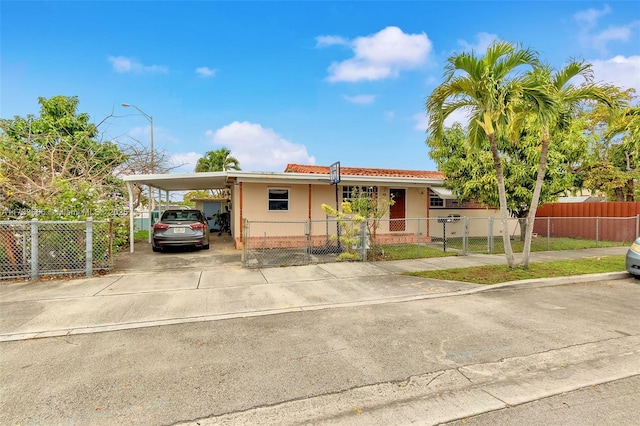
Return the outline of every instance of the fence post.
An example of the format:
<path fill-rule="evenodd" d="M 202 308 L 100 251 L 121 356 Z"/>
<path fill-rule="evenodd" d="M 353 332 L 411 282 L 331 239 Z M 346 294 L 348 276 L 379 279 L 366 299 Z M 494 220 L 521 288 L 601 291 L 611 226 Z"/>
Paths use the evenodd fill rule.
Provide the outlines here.
<path fill-rule="evenodd" d="M 494 237 L 493 234 L 493 217 L 489 217 L 488 224 L 488 238 L 487 242 L 488 246 L 488 252 L 489 254 L 493 254 Z"/>
<path fill-rule="evenodd" d="M 39 256 L 38 243 L 38 219 L 34 217 L 31 221 L 31 279 L 36 280 L 39 274 L 38 265 Z"/>
<path fill-rule="evenodd" d="M 93 274 L 93 219 L 90 217 L 86 219 L 86 234 L 85 243 L 86 247 L 85 252 L 86 266 L 86 276 L 90 278 Z"/>
<path fill-rule="evenodd" d="M 366 225 L 366 221 L 360 224 L 360 234 L 361 256 L 361 261 L 366 263 L 367 259 L 367 238 Z"/>
<path fill-rule="evenodd" d="M 242 257 L 242 261 L 243 267 L 247 267 L 248 257 L 248 251 L 249 239 L 248 241 L 249 227 L 248 221 L 245 217 L 243 220 L 242 227 L 242 240 L 243 244 Z"/>
<path fill-rule="evenodd" d="M 108 264 L 110 267 L 114 264 L 112 263 L 113 257 L 113 245 L 115 236 L 114 235 L 114 228 L 113 223 L 114 223 L 113 219 L 109 219 L 108 226 L 108 245 L 109 243 L 108 250 Z"/>
<path fill-rule="evenodd" d="M 464 215 L 463 220 L 463 238 L 462 243 L 463 255 L 467 256 L 468 252 L 468 231 L 469 233 L 468 224 L 468 217 Z"/>
<path fill-rule="evenodd" d="M 311 228 L 312 224 L 310 219 L 308 219 L 305 223 L 306 246 L 305 255 L 305 260 L 308 265 L 311 261 L 312 243 L 311 232 Z"/>
<path fill-rule="evenodd" d="M 600 218 L 598 217 L 596 217 L 596 247 L 598 247 L 599 235 L 599 228 Z"/>
<path fill-rule="evenodd" d="M 421 237 L 420 220 L 419 217 L 417 220 L 416 218 L 417 224 L 417 255 L 420 259 L 420 241 Z"/>

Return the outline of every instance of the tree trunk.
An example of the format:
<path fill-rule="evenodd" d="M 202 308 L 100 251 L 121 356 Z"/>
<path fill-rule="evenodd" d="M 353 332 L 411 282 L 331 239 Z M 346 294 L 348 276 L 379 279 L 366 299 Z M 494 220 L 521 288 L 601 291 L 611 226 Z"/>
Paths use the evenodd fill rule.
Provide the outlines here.
<path fill-rule="evenodd" d="M 497 146 L 497 142 L 495 138 L 495 134 L 490 134 L 489 137 L 492 154 L 497 177 L 498 184 L 502 230 L 503 243 L 506 257 L 509 268 L 513 269 L 515 266 L 515 261 L 511 244 L 508 226 L 508 214 L 506 194 L 503 171 Z"/>
<path fill-rule="evenodd" d="M 526 237 L 527 225 L 527 219 L 525 216 L 524 218 L 520 217 L 518 220 L 520 227 L 520 241 L 525 241 Z"/>
<path fill-rule="evenodd" d="M 547 159 L 549 146 L 549 136 L 547 131 L 543 135 L 538 171 L 536 182 L 527 219 L 527 223 L 524 246 L 523 249 L 523 255 L 521 264 L 523 268 L 528 268 L 530 256 L 532 238 L 536 214 L 540 196 L 547 163 Z"/>

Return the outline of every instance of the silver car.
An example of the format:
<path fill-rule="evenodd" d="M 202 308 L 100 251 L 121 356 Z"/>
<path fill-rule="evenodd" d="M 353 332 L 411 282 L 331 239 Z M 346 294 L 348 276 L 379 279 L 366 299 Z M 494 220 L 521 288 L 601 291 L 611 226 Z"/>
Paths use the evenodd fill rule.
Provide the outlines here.
<path fill-rule="evenodd" d="M 158 222 L 153 227 L 153 236 L 152 251 L 157 252 L 167 247 L 186 247 L 190 246 L 198 248 L 209 249 L 209 227 L 206 219 L 201 211 L 193 209 L 172 209 L 163 212 Z"/>
<path fill-rule="evenodd" d="M 635 241 L 628 250 L 626 256 L 626 270 L 632 275 L 637 278 L 640 278 L 640 238 L 635 240 Z"/>

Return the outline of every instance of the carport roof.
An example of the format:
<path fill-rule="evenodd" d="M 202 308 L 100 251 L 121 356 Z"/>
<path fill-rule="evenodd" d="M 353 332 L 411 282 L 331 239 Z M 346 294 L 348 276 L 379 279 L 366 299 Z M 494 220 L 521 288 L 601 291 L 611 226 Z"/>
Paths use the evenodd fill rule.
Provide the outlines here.
<path fill-rule="evenodd" d="M 130 175 L 122 177 L 124 181 L 152 187 L 167 191 L 202 190 L 222 188 L 236 180 L 242 182 L 281 183 L 329 184 L 329 175 L 327 167 L 327 174 L 320 173 L 316 170 L 309 173 L 285 172 L 256 172 L 234 171 L 197 173 Z M 414 186 L 443 186 L 444 176 L 438 172 L 428 172 L 430 174 L 408 174 L 402 175 L 394 174 L 348 174 L 342 175 L 341 182 L 346 185 L 369 185 L 374 184 L 383 185 Z M 375 169 L 362 169 L 368 171 Z"/>
<path fill-rule="evenodd" d="M 162 174 L 128 175 L 123 177 L 123 181 L 143 185 L 147 185 L 167 191 L 198 190 L 203 190 L 220 188 L 224 188 L 227 183 L 227 172 L 205 172 L 201 173 Z"/>

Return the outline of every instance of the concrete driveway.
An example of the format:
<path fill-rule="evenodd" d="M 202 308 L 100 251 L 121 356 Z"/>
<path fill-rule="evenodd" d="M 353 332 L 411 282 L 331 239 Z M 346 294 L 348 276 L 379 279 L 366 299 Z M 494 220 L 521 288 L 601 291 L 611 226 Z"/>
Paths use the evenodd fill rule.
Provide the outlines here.
<path fill-rule="evenodd" d="M 226 265 L 241 266 L 241 251 L 234 248 L 234 242 L 232 237 L 225 234 L 219 237 L 213 232 L 210 238 L 210 250 L 201 250 L 188 248 L 180 249 L 171 249 L 157 253 L 153 252 L 149 243 L 145 242 L 136 242 L 134 254 L 127 251 L 121 252 L 116 255 L 113 273 L 133 273 L 156 272 L 186 269 L 199 270 L 207 270 Z"/>

